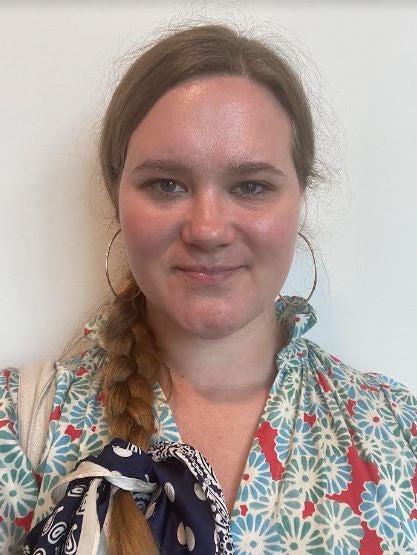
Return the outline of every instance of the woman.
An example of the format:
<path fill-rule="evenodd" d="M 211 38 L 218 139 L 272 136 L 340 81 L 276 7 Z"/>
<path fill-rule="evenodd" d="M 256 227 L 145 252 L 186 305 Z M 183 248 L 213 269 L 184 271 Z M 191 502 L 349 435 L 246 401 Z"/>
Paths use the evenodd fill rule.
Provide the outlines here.
<path fill-rule="evenodd" d="M 103 177 L 118 218 L 131 270 L 111 305 L 86 326 L 87 347 L 82 353 L 54 364 L 52 383 L 56 384 L 46 441 L 39 464 L 33 467 L 20 446 L 16 413 L 18 371 L 2 371 L 1 399 L 5 407 L 3 435 L 4 480 L 11 488 L 7 498 L 3 492 L 1 531 L 4 550 L 23 544 L 25 553 L 165 553 L 294 553 L 305 554 L 417 552 L 417 514 L 414 508 L 416 455 L 416 400 L 404 387 L 381 375 L 359 373 L 301 336 L 315 323 L 314 311 L 305 299 L 278 295 L 290 268 L 299 227 L 300 209 L 315 175 L 314 136 L 310 109 L 299 79 L 280 55 L 262 44 L 222 26 L 208 25 L 177 32 L 159 41 L 133 63 L 115 92 L 104 119 L 100 148 Z"/>

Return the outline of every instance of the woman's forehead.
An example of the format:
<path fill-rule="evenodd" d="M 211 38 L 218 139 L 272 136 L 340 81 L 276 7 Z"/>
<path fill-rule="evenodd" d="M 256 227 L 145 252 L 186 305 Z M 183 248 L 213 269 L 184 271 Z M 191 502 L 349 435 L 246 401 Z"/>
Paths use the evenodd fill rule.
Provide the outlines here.
<path fill-rule="evenodd" d="M 273 94 L 263 86 L 253 81 L 241 77 L 231 76 L 214 76 L 191 80 L 181 84 L 165 93 L 155 104 L 134 131 L 129 141 L 128 158 L 133 156 L 136 164 L 138 156 L 143 160 L 147 158 L 189 159 L 190 164 L 193 159 L 224 159 L 225 164 L 230 164 L 231 157 L 234 164 L 250 161 L 259 161 L 272 162 L 279 157 L 291 156 L 292 130 L 289 117 Z"/>

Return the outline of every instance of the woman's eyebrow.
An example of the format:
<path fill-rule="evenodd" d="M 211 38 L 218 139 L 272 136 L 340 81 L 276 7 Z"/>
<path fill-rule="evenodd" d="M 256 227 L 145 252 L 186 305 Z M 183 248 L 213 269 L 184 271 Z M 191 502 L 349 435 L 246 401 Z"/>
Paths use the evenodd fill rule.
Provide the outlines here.
<path fill-rule="evenodd" d="M 168 172 L 185 173 L 191 173 L 191 168 L 185 164 L 181 160 L 161 159 L 147 159 L 132 170 L 132 173 L 137 173 L 146 170 L 150 169 Z"/>
<path fill-rule="evenodd" d="M 286 176 L 286 174 L 280 169 L 271 164 L 266 162 L 256 161 L 241 162 L 243 163 L 233 164 L 234 163 L 229 164 L 227 172 L 230 175 L 239 175 L 256 173 L 263 172 L 267 172 L 275 174 L 281 176 Z"/>
<path fill-rule="evenodd" d="M 154 170 L 163 171 L 169 173 L 175 173 L 192 174 L 194 169 L 181 160 L 167 159 L 147 159 L 132 170 L 132 173 L 138 173 L 145 170 Z M 244 175 L 262 172 L 267 172 L 286 177 L 286 175 L 282 170 L 269 163 L 260 161 L 246 161 L 244 162 L 236 163 L 230 162 L 226 168 L 226 175 Z"/>

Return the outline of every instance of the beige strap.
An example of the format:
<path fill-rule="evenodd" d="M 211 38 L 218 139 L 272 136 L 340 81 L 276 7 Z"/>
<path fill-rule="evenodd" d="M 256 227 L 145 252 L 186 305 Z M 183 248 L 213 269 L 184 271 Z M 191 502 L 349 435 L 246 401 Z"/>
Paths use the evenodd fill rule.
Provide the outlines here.
<path fill-rule="evenodd" d="M 18 420 L 20 443 L 23 451 L 25 452 L 32 464 L 32 468 L 36 471 L 38 465 L 45 445 L 49 420 L 52 408 L 53 399 L 55 392 L 55 367 L 53 361 L 47 361 L 45 364 L 32 367 L 24 367 L 19 370 L 18 413 Z"/>

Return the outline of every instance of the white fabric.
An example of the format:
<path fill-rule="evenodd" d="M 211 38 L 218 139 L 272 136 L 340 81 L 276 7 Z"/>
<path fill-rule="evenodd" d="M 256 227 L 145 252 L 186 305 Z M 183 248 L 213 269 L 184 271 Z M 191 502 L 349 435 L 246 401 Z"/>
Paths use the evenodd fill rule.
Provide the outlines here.
<path fill-rule="evenodd" d="M 101 532 L 97 512 L 97 490 L 103 479 L 105 479 L 116 487 L 112 489 L 111 501 L 114 493 L 118 488 L 125 490 L 146 493 L 152 493 L 158 486 L 158 484 L 124 476 L 116 471 L 110 471 L 90 461 L 84 461 L 79 465 L 77 469 L 61 479 L 51 492 L 52 498 L 55 504 L 59 503 L 65 493 L 68 483 L 77 478 L 94 478 L 91 482 L 81 508 L 80 509 L 83 513 L 83 523 L 77 550 L 77 555 L 103 555 L 107 554 L 106 535 L 108 523 L 104 523 L 103 529 Z M 84 490 L 75 486 L 71 494 L 80 497 L 85 494 Z M 108 510 L 106 519 L 110 512 Z M 63 525 L 65 523 L 56 523 Z"/>
<path fill-rule="evenodd" d="M 49 421 L 55 390 L 55 369 L 54 362 L 50 360 L 43 364 L 36 366 L 27 366 L 19 369 L 18 409 L 18 417 L 19 439 L 22 450 L 26 453 L 31 463 L 34 470 L 36 470 L 41 458 L 45 445 Z"/>
<path fill-rule="evenodd" d="M 100 529 L 96 506 L 97 490 L 102 480 L 99 478 L 95 478 L 91 483 L 85 499 L 83 524 L 79 540 L 77 551 L 77 555 L 96 555 L 98 548 L 100 537 Z"/>

